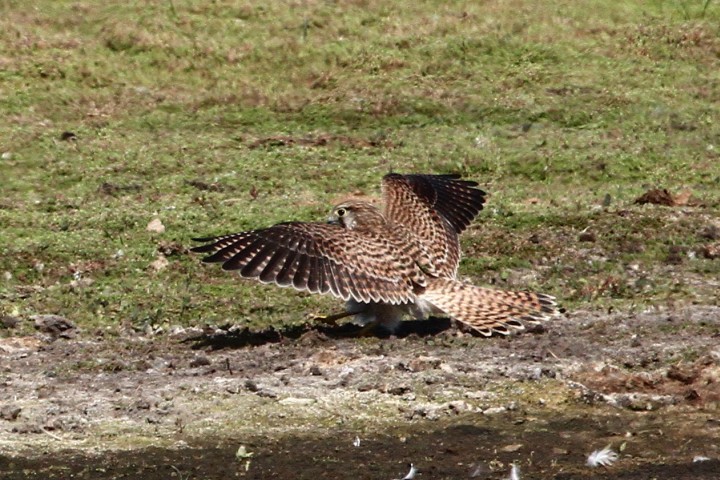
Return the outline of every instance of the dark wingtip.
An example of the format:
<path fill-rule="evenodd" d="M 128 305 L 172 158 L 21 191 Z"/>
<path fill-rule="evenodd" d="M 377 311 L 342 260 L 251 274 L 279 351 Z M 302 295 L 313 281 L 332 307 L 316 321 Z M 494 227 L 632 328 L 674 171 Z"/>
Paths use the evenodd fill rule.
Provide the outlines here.
<path fill-rule="evenodd" d="M 194 253 L 205 253 L 210 252 L 214 250 L 214 245 L 212 244 L 208 244 L 210 245 L 204 245 L 190 248 L 189 250 Z"/>

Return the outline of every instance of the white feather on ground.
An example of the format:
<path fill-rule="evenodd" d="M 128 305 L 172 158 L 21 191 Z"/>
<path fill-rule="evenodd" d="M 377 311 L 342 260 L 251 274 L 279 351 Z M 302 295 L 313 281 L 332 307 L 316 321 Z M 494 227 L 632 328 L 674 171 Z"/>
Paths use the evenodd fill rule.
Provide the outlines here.
<path fill-rule="evenodd" d="M 609 445 L 604 448 L 600 450 L 595 450 L 588 456 L 587 461 L 587 465 L 594 468 L 600 466 L 604 466 L 606 467 L 611 465 L 618 460 L 618 454 L 610 448 Z"/>
<path fill-rule="evenodd" d="M 412 480 L 414 479 L 417 472 L 417 470 L 411 462 L 410 466 L 410 470 L 406 476 L 401 479 L 402 480 Z"/>

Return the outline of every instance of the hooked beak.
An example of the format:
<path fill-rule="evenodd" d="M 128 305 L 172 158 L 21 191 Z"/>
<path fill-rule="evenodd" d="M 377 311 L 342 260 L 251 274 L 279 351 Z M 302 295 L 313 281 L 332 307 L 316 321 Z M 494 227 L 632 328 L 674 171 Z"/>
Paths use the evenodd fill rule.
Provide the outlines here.
<path fill-rule="evenodd" d="M 340 225 L 339 217 L 335 215 L 330 215 L 327 219 L 327 223 L 333 225 Z"/>

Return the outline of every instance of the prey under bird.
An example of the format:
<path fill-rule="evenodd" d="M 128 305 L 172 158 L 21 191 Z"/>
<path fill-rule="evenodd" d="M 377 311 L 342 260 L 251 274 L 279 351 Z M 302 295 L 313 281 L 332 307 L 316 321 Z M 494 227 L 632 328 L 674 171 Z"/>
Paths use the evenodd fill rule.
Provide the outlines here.
<path fill-rule="evenodd" d="M 557 313 L 554 297 L 538 293 L 500 290 L 475 286 L 456 279 L 461 255 L 459 237 L 482 209 L 486 195 L 476 182 L 461 180 L 459 175 L 430 175 L 389 173 L 382 180 L 384 208 L 380 209 L 365 201 L 347 200 L 334 207 L 326 223 L 286 222 L 267 228 L 220 236 L 194 239 L 208 244 L 191 249 L 195 252 L 209 254 L 202 261 L 222 263 L 223 270 L 236 270 L 244 277 L 312 293 L 331 294 L 346 301 L 346 312 L 324 318 L 331 321 L 354 315 L 357 323 L 381 325 L 392 332 L 406 315 L 421 319 L 432 316 L 449 316 L 485 336 L 524 329 L 524 323 L 536 324 Z"/>

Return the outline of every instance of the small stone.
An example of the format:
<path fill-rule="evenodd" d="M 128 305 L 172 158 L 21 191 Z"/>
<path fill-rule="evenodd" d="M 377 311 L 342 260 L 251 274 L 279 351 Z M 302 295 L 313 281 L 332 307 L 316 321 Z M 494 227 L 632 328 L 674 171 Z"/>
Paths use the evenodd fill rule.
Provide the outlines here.
<path fill-rule="evenodd" d="M 465 402 L 461 400 L 457 400 L 453 401 L 447 402 L 447 406 L 450 411 L 457 414 L 467 411 L 471 409 L 470 405 Z"/>
<path fill-rule="evenodd" d="M 11 405 L 6 405 L 0 408 L 0 418 L 4 420 L 11 421 L 15 421 L 18 417 L 23 408 L 16 405 L 10 404 Z"/>
<path fill-rule="evenodd" d="M 720 226 L 716 225 L 709 225 L 703 229 L 700 233 L 700 237 L 705 239 L 712 240 L 720 240 Z"/>
<path fill-rule="evenodd" d="M 437 405 L 427 404 L 423 404 L 421 405 L 417 405 L 410 414 L 410 418 L 423 418 L 429 420 L 436 420 L 440 418 L 439 412 L 439 408 Z"/>
<path fill-rule="evenodd" d="M 486 409 L 482 411 L 483 414 L 488 415 L 493 415 L 505 412 L 507 409 L 503 406 L 500 406 L 496 407 L 491 407 Z"/>
<path fill-rule="evenodd" d="M 592 232 L 586 231 L 588 232 L 583 232 L 578 236 L 578 240 L 582 242 L 595 242 L 597 239 L 596 235 Z"/>
<path fill-rule="evenodd" d="M 499 450 L 503 452 L 511 453 L 516 452 L 522 448 L 524 444 L 510 444 L 512 445 L 507 445 L 500 448 Z"/>
<path fill-rule="evenodd" d="M 159 253 L 157 259 L 150 264 L 150 267 L 156 272 L 158 272 L 163 270 L 168 267 L 169 263 L 169 262 L 165 256 Z"/>
<path fill-rule="evenodd" d="M 149 410 L 151 407 L 151 402 L 146 399 L 140 399 L 134 404 L 134 408 L 138 410 Z"/>
<path fill-rule="evenodd" d="M 407 364 L 406 368 L 411 371 L 415 372 L 422 371 L 430 369 L 437 369 L 442 362 L 440 358 L 425 356 L 420 356 L 416 358 L 411 360 Z"/>
<path fill-rule="evenodd" d="M 70 320 L 58 315 L 44 314 L 42 315 L 35 315 L 30 317 L 34 322 L 34 327 L 41 332 L 50 334 L 54 336 L 59 336 L 65 338 L 70 338 L 72 335 L 71 331 L 75 329 L 75 325 Z"/>
<path fill-rule="evenodd" d="M 5 315 L 0 318 L 0 325 L 5 328 L 10 329 L 14 328 L 19 324 L 20 320 L 19 318 L 9 315 Z"/>
<path fill-rule="evenodd" d="M 25 434 L 35 434 L 42 433 L 43 431 L 40 425 L 33 423 L 26 423 L 13 427 L 11 431 L 14 433 Z"/>
<path fill-rule="evenodd" d="M 149 222 L 146 228 L 147 231 L 157 233 L 164 233 L 165 231 L 165 227 L 159 218 L 155 218 Z"/>
<path fill-rule="evenodd" d="M 412 390 L 411 389 L 410 387 L 406 385 L 400 385 L 391 388 L 387 390 L 387 394 L 388 393 L 392 395 L 402 395 Z"/>
<path fill-rule="evenodd" d="M 288 405 L 303 406 L 312 404 L 316 402 L 316 400 L 311 398 L 306 398 L 288 397 L 280 400 L 277 402 L 283 405 Z"/>
<path fill-rule="evenodd" d="M 257 394 L 260 397 L 269 398 L 274 399 L 278 397 L 277 393 L 271 390 L 266 390 L 265 389 L 258 391 Z"/>
<path fill-rule="evenodd" d="M 684 251 L 683 247 L 674 245 L 669 248 L 668 254 L 665 260 L 666 264 L 674 265 L 678 265 L 683 263 L 684 259 L 683 255 Z"/>
<path fill-rule="evenodd" d="M 674 380 L 687 385 L 692 384 L 696 379 L 698 375 L 697 373 L 682 368 L 676 365 L 671 365 L 666 374 L 667 378 Z"/>
<path fill-rule="evenodd" d="M 76 141 L 77 139 L 77 135 L 73 132 L 69 131 L 65 131 L 61 133 L 60 138 L 61 141 Z"/>
<path fill-rule="evenodd" d="M 211 362 L 207 357 L 203 355 L 198 355 L 200 356 L 196 356 L 193 360 L 191 360 L 189 364 L 190 368 L 194 368 L 203 366 L 207 366 L 211 364 Z"/>
<path fill-rule="evenodd" d="M 704 258 L 713 260 L 714 259 L 720 258 L 720 242 L 715 242 L 715 243 L 702 246 L 700 253 Z"/>

